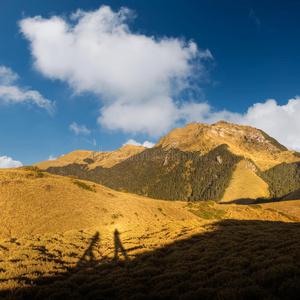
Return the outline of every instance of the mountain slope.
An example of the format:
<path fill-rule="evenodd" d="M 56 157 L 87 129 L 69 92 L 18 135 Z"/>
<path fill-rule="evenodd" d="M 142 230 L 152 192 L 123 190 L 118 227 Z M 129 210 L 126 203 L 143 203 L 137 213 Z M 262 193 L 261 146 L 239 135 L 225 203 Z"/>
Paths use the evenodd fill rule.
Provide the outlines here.
<path fill-rule="evenodd" d="M 154 198 L 158 198 L 166 200 L 187 200 L 191 201 L 208 200 L 213 200 L 217 201 L 221 200 L 225 190 L 229 183 L 236 164 L 241 158 L 228 151 L 226 145 L 221 145 L 200 158 L 198 153 L 187 152 L 183 152 L 177 149 L 165 150 L 160 147 L 156 147 L 146 150 L 133 159 L 128 159 L 110 168 L 97 167 L 93 169 L 89 170 L 86 165 L 80 164 L 72 164 L 62 167 L 51 167 L 46 170 L 48 172 L 60 175 L 74 175 L 81 179 L 93 181 L 113 189 L 123 191 L 128 191 Z"/>
<path fill-rule="evenodd" d="M 116 192 L 105 187 L 88 182 L 79 181 L 71 178 L 53 175 L 30 169 L 28 170 L 0 170 L 0 237 L 9 237 L 13 238 L 30 234 L 54 232 L 64 232 L 68 230 L 89 228 L 97 226 L 108 226 L 120 224 L 138 223 L 142 220 L 147 223 L 161 218 L 165 221 L 188 219 L 195 219 L 192 214 L 183 208 L 186 204 L 179 202 L 169 202 L 157 200 L 149 203 L 149 199 L 132 194 Z"/>
<path fill-rule="evenodd" d="M 243 160 L 237 164 L 237 167 L 233 174 L 232 178 L 229 185 L 226 190 L 224 196 L 221 201 L 223 203 L 227 203 L 235 200 L 244 199 L 249 199 L 250 203 L 253 202 L 253 199 L 262 198 L 268 198 L 270 194 L 269 195 L 268 184 L 264 180 L 257 175 L 257 171 L 255 165 L 247 160 Z"/>
<path fill-rule="evenodd" d="M 176 147 L 183 151 L 201 151 L 202 155 L 210 151 L 220 145 L 225 144 L 229 145 L 229 150 L 233 153 L 253 160 L 258 167 L 263 171 L 283 162 L 292 162 L 299 161 L 300 159 L 294 155 L 295 151 L 288 151 L 288 149 L 269 136 L 261 130 L 248 126 L 233 124 L 222 121 L 212 125 L 197 123 L 193 123 L 189 124 L 183 128 L 175 129 L 159 141 L 157 145 L 160 145 L 164 148 Z"/>
<path fill-rule="evenodd" d="M 109 168 L 129 158 L 130 157 L 134 156 L 148 148 L 142 146 L 126 145 L 121 148 L 115 151 L 98 151 L 98 152 L 82 150 L 77 150 L 58 158 L 52 161 L 46 161 L 35 164 L 39 169 L 45 170 L 50 167 L 60 167 L 75 163 L 88 165 L 89 169 L 96 168 L 94 167 L 101 166 L 107 168 Z"/>
<path fill-rule="evenodd" d="M 123 158 L 117 161 L 110 158 L 118 151 L 111 152 L 109 160 L 97 159 L 96 153 L 87 153 L 88 157 L 83 159 L 82 152 L 76 160 L 76 152 L 71 153 L 72 159 L 60 164 L 62 158 L 56 161 L 37 164 L 50 173 L 62 175 L 74 175 L 81 179 L 93 181 L 119 191 L 128 191 L 154 198 L 158 198 L 167 200 L 204 201 L 208 200 L 221 201 L 225 194 L 223 201 L 235 200 L 243 198 L 252 198 L 267 197 L 276 198 L 283 197 L 300 187 L 300 162 L 300 155 L 293 151 L 289 151 L 282 145 L 262 131 L 248 126 L 220 122 L 212 125 L 200 124 L 190 124 L 183 128 L 175 129 L 163 138 L 152 149 L 137 148 L 131 149 L 137 153 L 127 152 L 124 156 L 124 147 L 119 150 Z M 248 161 L 254 171 L 240 169 L 237 164 L 242 160 Z M 287 175 L 284 181 L 280 179 L 283 173 Z M 243 189 L 247 185 L 247 192 Z"/>
<path fill-rule="evenodd" d="M 227 218 L 256 220 L 275 220 L 290 221 L 289 217 L 281 216 L 277 213 L 255 207 L 244 206 L 240 208 L 234 205 L 217 204 L 213 202 L 188 203 L 181 201 L 166 201 L 146 198 L 134 194 L 118 192 L 97 184 L 86 181 L 81 181 L 68 177 L 64 177 L 41 172 L 33 167 L 0 171 L 0 237 L 14 238 L 28 235 L 50 233 L 60 233 L 70 230 L 86 229 L 95 227 L 107 230 L 116 226 L 123 230 L 131 226 L 140 226 L 144 224 L 154 224 L 158 227 L 170 222 L 179 223 L 197 222 L 201 220 Z"/>
<path fill-rule="evenodd" d="M 295 191 L 283 198 L 285 199 L 282 200 L 286 201 L 291 200 L 300 200 L 300 189 L 299 189 Z"/>

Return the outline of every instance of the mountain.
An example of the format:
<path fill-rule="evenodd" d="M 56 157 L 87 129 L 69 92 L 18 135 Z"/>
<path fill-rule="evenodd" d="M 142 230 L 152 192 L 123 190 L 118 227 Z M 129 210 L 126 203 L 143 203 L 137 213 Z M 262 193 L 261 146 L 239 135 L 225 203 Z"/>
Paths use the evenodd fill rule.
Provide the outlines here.
<path fill-rule="evenodd" d="M 74 175 L 81 179 L 95 182 L 116 190 L 133 192 L 140 195 L 167 200 L 202 201 L 213 200 L 217 202 L 227 202 L 242 201 L 251 202 L 259 198 L 282 198 L 300 187 L 300 154 L 294 151 L 290 151 L 274 139 L 261 130 L 248 126 L 233 124 L 222 121 L 212 125 L 193 123 L 188 125 L 183 128 L 175 129 L 165 136 L 152 149 L 146 149 L 142 147 L 126 146 L 116 151 L 108 152 L 75 151 L 54 161 L 48 161 L 37 164 L 38 167 L 50 173 L 61 175 Z"/>

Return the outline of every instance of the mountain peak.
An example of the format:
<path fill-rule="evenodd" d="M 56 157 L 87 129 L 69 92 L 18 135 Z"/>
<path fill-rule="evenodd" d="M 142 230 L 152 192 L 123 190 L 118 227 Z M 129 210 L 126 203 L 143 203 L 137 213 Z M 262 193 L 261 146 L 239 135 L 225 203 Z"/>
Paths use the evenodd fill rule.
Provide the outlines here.
<path fill-rule="evenodd" d="M 298 159 L 284 146 L 261 130 L 250 126 L 234 124 L 223 121 L 218 121 L 220 122 L 211 125 L 200 123 L 191 123 L 182 128 L 176 128 L 158 142 L 157 146 L 161 146 L 166 149 L 174 148 L 178 148 L 183 151 L 201 151 L 202 156 L 203 155 L 223 144 L 227 144 L 232 153 L 252 159 L 260 168 L 264 170 L 274 166 L 284 161 L 292 162 Z"/>

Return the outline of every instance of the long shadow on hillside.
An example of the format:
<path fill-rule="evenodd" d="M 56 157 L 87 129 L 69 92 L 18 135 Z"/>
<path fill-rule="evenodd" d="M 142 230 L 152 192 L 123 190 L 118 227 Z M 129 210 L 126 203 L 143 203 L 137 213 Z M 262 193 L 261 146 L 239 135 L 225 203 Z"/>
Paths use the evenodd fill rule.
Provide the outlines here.
<path fill-rule="evenodd" d="M 219 202 L 219 204 L 238 204 L 242 205 L 257 204 L 270 203 L 279 202 L 294 201 L 298 199 L 288 199 L 284 200 L 282 199 L 286 196 L 279 198 L 273 198 L 269 199 L 259 198 L 254 199 L 252 198 L 246 198 L 236 199 L 231 201 L 225 202 Z"/>
<path fill-rule="evenodd" d="M 230 201 L 223 202 L 219 202 L 219 204 L 236 204 L 245 205 L 254 204 L 256 203 L 256 199 L 248 198 L 240 198 L 242 199 L 237 199 Z"/>
<path fill-rule="evenodd" d="M 187 239 L 180 240 L 156 250 L 137 255 L 133 260 L 122 260 L 118 258 L 118 251 L 125 256 L 126 252 L 122 244 L 118 233 L 115 233 L 115 250 L 117 254 L 113 260 L 104 259 L 96 261 L 91 253 L 100 236 L 94 236 L 88 249 L 78 265 L 63 276 L 47 278 L 33 282 L 33 287 L 20 289 L 13 291 L 6 291 L 7 299 L 180 299 L 298 299 L 300 292 L 300 223 L 291 223 L 260 221 L 222 220 L 206 227 L 206 231 L 202 234 L 197 234 Z"/>

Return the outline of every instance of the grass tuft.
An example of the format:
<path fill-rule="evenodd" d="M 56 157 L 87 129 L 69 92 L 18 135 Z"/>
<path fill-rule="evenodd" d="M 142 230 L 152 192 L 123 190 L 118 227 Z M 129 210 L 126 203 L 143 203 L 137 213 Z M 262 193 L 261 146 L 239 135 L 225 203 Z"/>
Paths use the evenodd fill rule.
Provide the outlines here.
<path fill-rule="evenodd" d="M 76 180 L 72 182 L 81 188 L 85 189 L 89 191 L 96 192 L 96 190 L 91 186 L 83 182 Z"/>
<path fill-rule="evenodd" d="M 189 211 L 201 218 L 207 220 L 219 219 L 223 219 L 225 216 L 227 212 L 223 210 L 211 207 L 215 204 L 214 203 L 213 201 L 208 201 L 210 202 L 205 202 L 197 203 L 197 205 L 194 205 L 194 209 L 189 209 Z"/>

